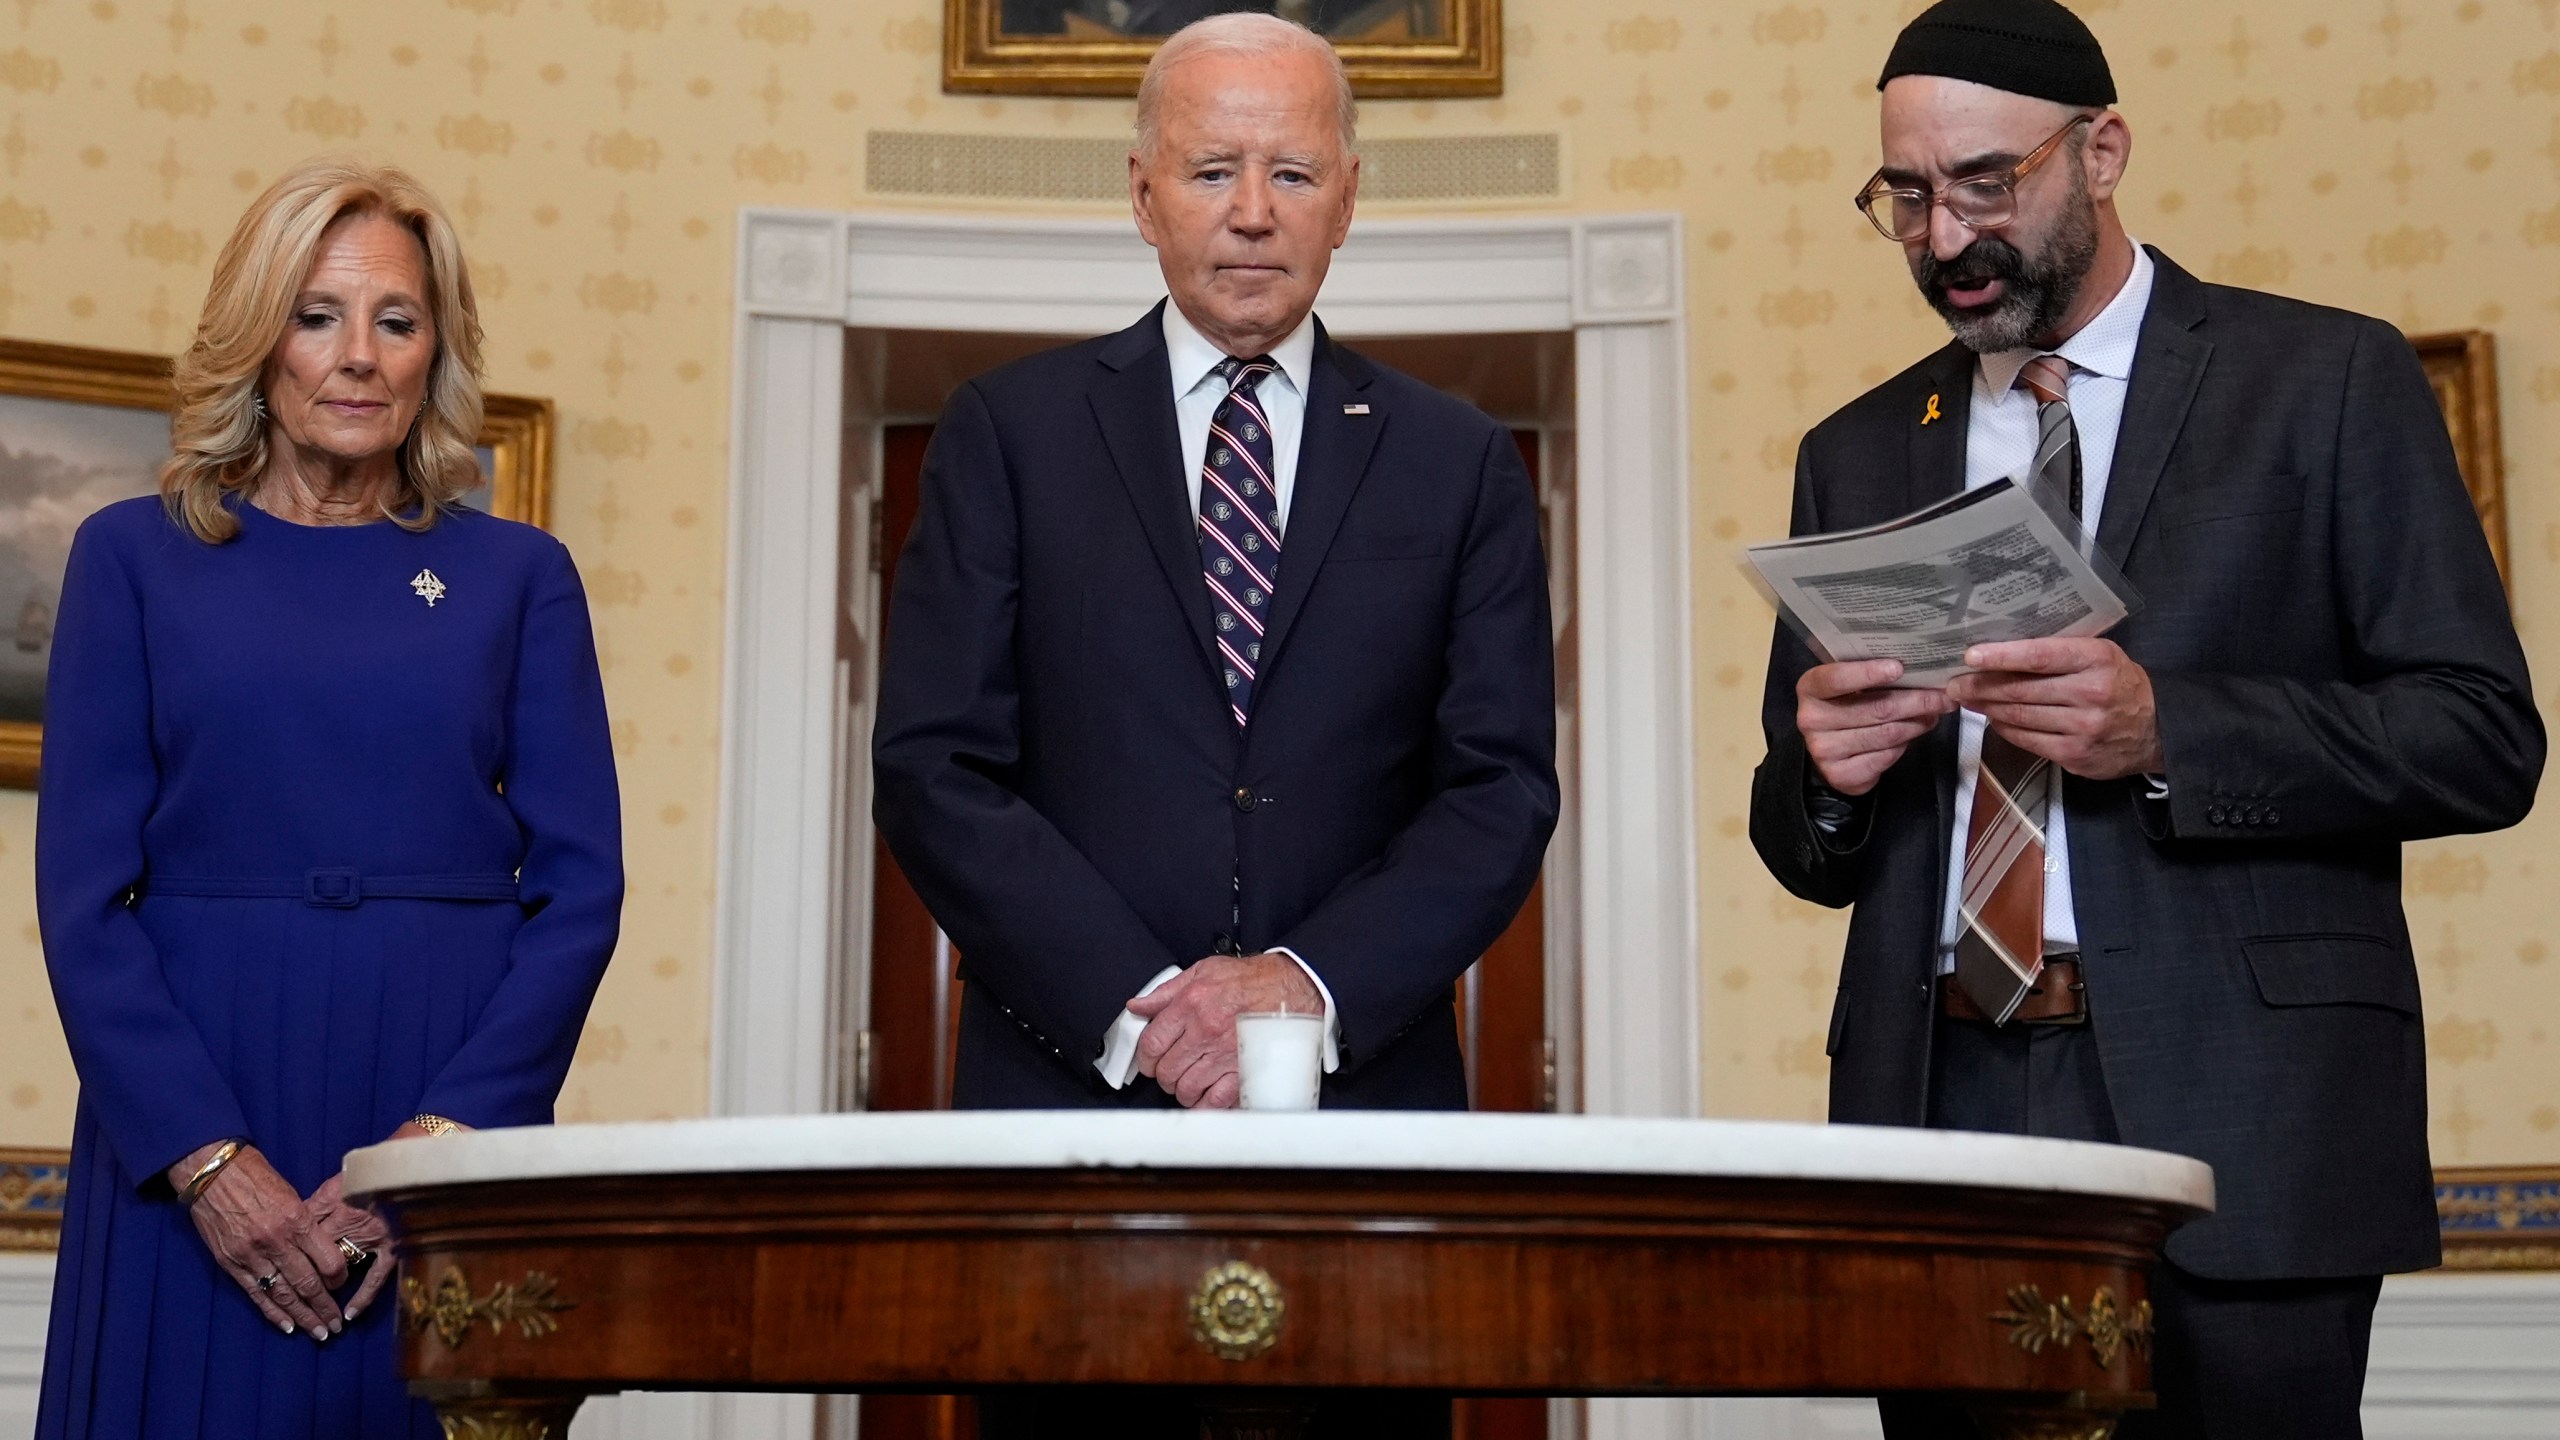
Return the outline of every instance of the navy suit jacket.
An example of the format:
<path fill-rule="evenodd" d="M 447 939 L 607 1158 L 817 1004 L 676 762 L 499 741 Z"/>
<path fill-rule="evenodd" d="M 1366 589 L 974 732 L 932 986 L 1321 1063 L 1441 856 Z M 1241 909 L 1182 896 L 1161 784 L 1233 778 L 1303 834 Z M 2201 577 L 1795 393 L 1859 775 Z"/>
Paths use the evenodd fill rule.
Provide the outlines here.
<path fill-rule="evenodd" d="M 1536 495 L 1508 432 L 1471 406 L 1318 337 L 1297 472 L 1251 725 L 1241 734 L 1229 714 L 1181 454 L 1160 310 L 1124 332 L 1030 357 L 960 386 L 945 410 L 925 460 L 921 516 L 899 562 L 873 744 L 877 827 L 961 955 L 965 979 L 954 1100 L 965 1107 L 1173 1103 L 1151 1080 L 1112 1092 L 1091 1067 L 1122 1006 L 1161 969 L 1220 952 L 1291 947 L 1321 974 L 1338 1004 L 1342 1062 L 1322 1094 L 1326 1106 L 1463 1109 L 1467 1098 L 1451 1000 L 1453 983 L 1507 926 L 1534 882 L 1556 815 L 1552 644 Z"/>
<path fill-rule="evenodd" d="M 2064 777 L 2073 895 L 2106 1091 L 2125 1143 L 2192 1154 L 2215 1167 L 2218 1211 L 2172 1235 L 2166 1255 L 2189 1272 L 2230 1280 L 2368 1275 L 2435 1264 L 2439 1245 L 2429 1166 L 2420 988 L 2400 895 L 2402 842 L 2513 825 L 2530 807 L 2547 749 L 2519 641 L 2428 381 L 2405 338 L 2382 321 L 2198 280 L 2154 250 L 2157 279 L 2140 338 L 2097 540 L 2146 603 L 2110 637 L 2150 672 L 2171 794 L 2153 802 L 2139 781 Z M 1754 780 L 1751 835 L 1770 870 L 1799 897 L 1854 909 L 1829 1036 L 1833 1120 L 1923 1124 L 1929 1087 L 1937 942 L 1952 844 L 1957 725 L 1952 716 L 1890 769 L 1841 835 L 1821 835 L 1807 813 L 1808 754 L 1794 721 L 1794 684 L 1815 657 L 1779 626 L 1764 700 L 1767 755 Z M 1953 344 L 1853 402 L 1808 434 L 1799 457 L 1793 528 L 1806 534 L 1873 524 L 1956 492 L 1963 482 L 1975 356 Z"/>

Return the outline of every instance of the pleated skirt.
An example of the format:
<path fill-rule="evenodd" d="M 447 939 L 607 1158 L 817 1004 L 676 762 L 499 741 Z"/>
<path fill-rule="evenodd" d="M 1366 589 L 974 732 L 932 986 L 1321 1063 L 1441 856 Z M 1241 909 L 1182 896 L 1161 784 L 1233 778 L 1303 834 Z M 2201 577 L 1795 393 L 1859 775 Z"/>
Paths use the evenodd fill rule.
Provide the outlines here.
<path fill-rule="evenodd" d="M 379 1141 L 414 1113 L 433 1078 L 460 1047 L 502 976 L 521 913 L 516 904 L 372 899 L 353 909 L 316 908 L 297 900 L 151 897 L 137 906 L 175 995 L 228 1079 L 262 1153 L 305 1196 L 340 1169 L 345 1152 Z M 408 1397 L 396 1371 L 396 1286 L 385 1285 L 365 1314 L 324 1345 L 274 1328 L 218 1266 L 179 1203 L 147 1194 L 111 1151 L 86 1104 L 79 1109 L 38 1413 L 37 1440 L 431 1440 L 440 1433 L 431 1408 Z"/>

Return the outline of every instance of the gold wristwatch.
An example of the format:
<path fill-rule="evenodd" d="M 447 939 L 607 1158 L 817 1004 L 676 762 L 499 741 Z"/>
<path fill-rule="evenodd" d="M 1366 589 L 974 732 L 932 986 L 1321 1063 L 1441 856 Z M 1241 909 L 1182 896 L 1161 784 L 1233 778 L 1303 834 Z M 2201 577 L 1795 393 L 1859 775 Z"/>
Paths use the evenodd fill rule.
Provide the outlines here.
<path fill-rule="evenodd" d="M 412 1117 L 411 1123 L 426 1131 L 430 1137 L 441 1137 L 458 1133 L 464 1128 L 451 1119 L 431 1113 L 421 1113 Z"/>

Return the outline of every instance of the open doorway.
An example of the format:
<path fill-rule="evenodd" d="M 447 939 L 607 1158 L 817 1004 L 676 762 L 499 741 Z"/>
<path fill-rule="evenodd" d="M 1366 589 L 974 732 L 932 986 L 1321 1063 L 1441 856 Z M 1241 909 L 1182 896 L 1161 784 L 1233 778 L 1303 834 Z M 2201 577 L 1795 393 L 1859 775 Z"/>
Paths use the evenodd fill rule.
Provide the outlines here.
<path fill-rule="evenodd" d="M 1468 400 L 1510 428 L 1538 488 L 1556 631 L 1559 761 L 1564 807 L 1539 885 L 1507 931 L 1465 977 L 1457 1000 L 1472 1104 L 1487 1111 L 1579 1110 L 1580 1009 L 1577 729 L 1579 634 L 1576 609 L 1574 336 L 1569 332 L 1358 338 L 1350 348 Z M 1061 342 L 1054 336 L 850 328 L 846 333 L 844 458 L 846 523 L 840 654 L 858 722 L 851 738 L 862 755 L 897 556 L 917 514 L 922 463 L 935 419 L 952 390 L 972 375 Z M 843 809 L 844 903 L 835 1024 L 854 1040 L 838 1103 L 846 1109 L 935 1109 L 949 1106 L 960 960 L 869 825 L 866 807 Z M 861 1401 L 860 1428 L 867 1440 L 972 1440 L 976 1428 L 969 1404 L 953 1397 L 872 1396 Z M 1467 1440 L 1527 1440 L 1549 1434 L 1545 1401 L 1461 1401 L 1457 1434 Z"/>

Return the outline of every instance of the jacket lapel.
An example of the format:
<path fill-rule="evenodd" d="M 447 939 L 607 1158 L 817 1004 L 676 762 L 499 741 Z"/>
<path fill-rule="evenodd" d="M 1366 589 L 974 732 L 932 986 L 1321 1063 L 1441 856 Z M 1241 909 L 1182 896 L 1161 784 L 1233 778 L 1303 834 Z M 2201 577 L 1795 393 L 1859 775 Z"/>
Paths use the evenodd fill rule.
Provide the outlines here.
<path fill-rule="evenodd" d="M 1360 405 L 1362 413 L 1345 414 L 1346 405 L 1357 405 L 1374 377 L 1366 362 L 1334 345 L 1319 324 L 1291 505 L 1282 539 L 1282 557 L 1271 623 L 1263 644 L 1263 685 L 1277 660 L 1368 465 L 1388 416 L 1371 405 Z"/>
<path fill-rule="evenodd" d="M 2214 346 L 2195 332 L 2205 319 L 2204 285 L 2153 249 L 2154 288 L 2140 334 L 2098 536 L 2100 547 L 2121 567 L 2127 564 L 2144 518 L 2198 390 Z"/>
<path fill-rule="evenodd" d="M 1900 514 L 1955 496 L 1963 487 L 1966 468 L 1966 438 L 1974 379 L 1975 356 L 1959 343 L 1952 343 L 1933 358 L 1930 383 L 1934 388 L 1921 409 L 1910 418 L 1907 491 Z"/>
<path fill-rule="evenodd" d="M 1111 339 L 1098 356 L 1107 373 L 1087 395 L 1090 408 L 1143 530 L 1198 644 L 1203 663 L 1215 673 L 1217 664 L 1196 520 L 1187 510 L 1182 458 L 1160 303 L 1143 321 Z"/>

